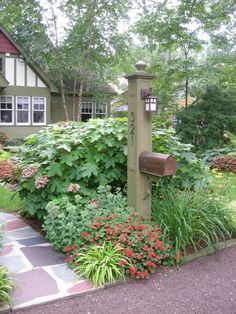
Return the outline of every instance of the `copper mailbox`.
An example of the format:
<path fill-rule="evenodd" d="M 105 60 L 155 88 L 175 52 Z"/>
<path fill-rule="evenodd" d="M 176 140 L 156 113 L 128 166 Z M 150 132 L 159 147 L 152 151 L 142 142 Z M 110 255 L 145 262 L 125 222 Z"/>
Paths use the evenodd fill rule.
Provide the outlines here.
<path fill-rule="evenodd" d="M 143 151 L 140 155 L 139 158 L 139 168 L 140 172 L 141 172 L 152 175 L 161 177 L 166 176 L 170 176 L 175 175 L 176 171 L 176 160 L 174 156 L 170 155 L 157 153 Z"/>

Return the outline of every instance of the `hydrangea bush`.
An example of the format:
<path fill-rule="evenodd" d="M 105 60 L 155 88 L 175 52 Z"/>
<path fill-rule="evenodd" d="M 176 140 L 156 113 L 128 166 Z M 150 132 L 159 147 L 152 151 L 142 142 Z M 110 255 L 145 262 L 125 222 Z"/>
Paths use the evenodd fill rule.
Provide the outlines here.
<path fill-rule="evenodd" d="M 56 198 L 65 195 L 69 196 L 72 201 L 74 194 L 79 193 L 85 198 L 90 199 L 94 197 L 96 188 L 100 185 L 110 185 L 114 187 L 125 187 L 127 176 L 127 119 L 98 119 L 83 123 L 71 122 L 52 125 L 40 131 L 38 135 L 31 136 L 27 141 L 20 155 L 22 162 L 21 168 L 17 189 L 21 197 L 25 199 L 26 205 L 29 215 L 41 218 L 46 214 L 45 209 L 48 202 Z M 173 130 L 159 130 L 154 128 L 153 133 L 153 150 L 158 152 L 171 153 L 177 157 L 178 168 L 176 176 L 170 180 L 181 186 L 194 186 L 202 179 L 204 171 L 204 165 L 191 151 L 191 145 L 181 144 L 179 140 L 175 135 Z M 8 183 L 15 184 L 11 179 Z"/>

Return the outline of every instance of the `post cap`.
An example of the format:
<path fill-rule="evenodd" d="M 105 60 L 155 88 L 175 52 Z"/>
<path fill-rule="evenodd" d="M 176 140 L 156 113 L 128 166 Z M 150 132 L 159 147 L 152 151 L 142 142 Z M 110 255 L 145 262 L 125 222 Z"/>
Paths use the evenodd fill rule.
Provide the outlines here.
<path fill-rule="evenodd" d="M 136 63 L 135 66 L 138 71 L 144 71 L 147 66 L 147 65 L 144 61 L 140 61 Z"/>

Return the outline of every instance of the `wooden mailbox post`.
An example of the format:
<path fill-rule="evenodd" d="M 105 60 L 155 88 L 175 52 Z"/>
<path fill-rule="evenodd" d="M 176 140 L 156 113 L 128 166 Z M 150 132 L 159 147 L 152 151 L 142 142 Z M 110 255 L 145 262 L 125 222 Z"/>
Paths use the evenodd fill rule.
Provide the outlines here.
<path fill-rule="evenodd" d="M 158 177 L 175 174 L 176 166 L 176 162 L 174 156 L 152 153 L 152 112 L 147 112 L 144 103 L 143 92 L 151 89 L 154 76 L 146 72 L 145 69 L 147 65 L 141 61 L 135 65 L 137 70 L 136 72 L 125 77 L 128 79 L 128 166 L 127 170 L 128 174 L 128 205 L 136 210 L 140 215 L 151 215 L 151 182 L 155 176 Z"/>

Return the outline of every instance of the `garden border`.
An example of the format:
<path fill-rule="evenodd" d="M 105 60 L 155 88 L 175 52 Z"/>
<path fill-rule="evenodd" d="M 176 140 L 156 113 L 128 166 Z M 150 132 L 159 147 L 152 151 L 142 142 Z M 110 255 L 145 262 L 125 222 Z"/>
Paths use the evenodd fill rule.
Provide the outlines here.
<path fill-rule="evenodd" d="M 187 263 L 198 258 L 212 254 L 219 252 L 219 251 L 230 247 L 234 245 L 236 245 L 236 239 L 232 239 L 222 242 L 218 243 L 218 244 L 211 247 L 204 248 L 196 252 L 191 254 L 186 257 L 184 262 Z"/>

